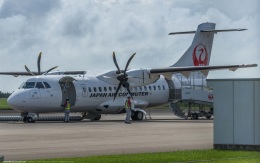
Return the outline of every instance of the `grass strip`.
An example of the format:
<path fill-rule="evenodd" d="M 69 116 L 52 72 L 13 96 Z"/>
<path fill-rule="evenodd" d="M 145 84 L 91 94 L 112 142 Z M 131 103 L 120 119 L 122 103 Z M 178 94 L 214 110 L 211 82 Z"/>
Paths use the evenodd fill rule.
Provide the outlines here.
<path fill-rule="evenodd" d="M 219 150 L 191 150 L 189 151 L 177 151 L 173 152 L 155 153 L 130 154 L 110 155 L 98 156 L 94 156 L 74 158 L 65 158 L 49 159 L 41 160 L 25 161 L 27 162 L 38 163 L 43 162 L 47 163 L 51 162 L 74 163 L 79 163 L 83 162 L 94 163 L 136 163 L 134 162 L 143 163 L 164 163 L 187 162 L 191 163 L 195 162 L 197 163 L 200 162 L 206 162 L 227 163 L 225 162 L 232 163 L 256 163 L 260 162 L 260 152 L 254 151 L 241 151 Z"/>

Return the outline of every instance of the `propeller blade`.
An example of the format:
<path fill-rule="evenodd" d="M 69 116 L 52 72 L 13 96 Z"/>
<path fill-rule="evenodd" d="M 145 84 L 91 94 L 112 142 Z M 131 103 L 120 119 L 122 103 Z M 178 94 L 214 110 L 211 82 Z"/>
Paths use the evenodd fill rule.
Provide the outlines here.
<path fill-rule="evenodd" d="M 33 76 L 35 76 L 29 69 L 25 64 L 25 67 L 26 71 L 32 75 Z"/>
<path fill-rule="evenodd" d="M 128 78 L 128 75 L 126 73 L 128 67 L 131 61 L 135 55 L 137 53 L 131 54 L 133 55 L 129 58 L 125 67 L 125 70 L 121 71 L 119 67 L 116 59 L 115 52 L 113 52 L 113 59 L 114 63 L 116 66 L 118 70 L 116 73 L 118 74 L 117 77 L 116 77 L 119 82 L 119 84 L 117 88 L 116 93 L 114 95 L 114 101 L 116 97 L 118 93 L 118 92 L 122 85 L 126 88 L 132 99 L 133 99 L 131 92 L 129 88 L 129 83 L 127 82 Z M 136 77 L 131 77 L 134 78 Z"/>
<path fill-rule="evenodd" d="M 114 97 L 113 101 L 114 101 L 117 95 L 119 90 L 121 87 L 123 83 L 121 80 L 118 86 L 115 94 L 114 93 Z"/>
<path fill-rule="evenodd" d="M 125 82 L 125 86 L 129 94 L 133 100 L 134 100 L 132 96 L 132 94 L 129 88 L 129 83 L 127 82 Z"/>
<path fill-rule="evenodd" d="M 137 53 L 134 53 L 129 59 L 126 65 L 124 73 L 125 74 L 129 65 L 131 61 L 135 55 Z"/>
<path fill-rule="evenodd" d="M 119 73 L 121 73 L 120 69 L 117 62 L 115 55 L 115 52 L 113 52 L 113 60 L 115 65 L 116 65 L 118 72 Z"/>
<path fill-rule="evenodd" d="M 59 66 L 54 66 L 56 67 L 53 67 L 46 71 L 46 73 L 47 73 L 58 67 Z"/>
<path fill-rule="evenodd" d="M 38 58 L 37 64 L 38 70 L 38 75 L 42 74 L 41 73 L 41 67 L 40 62 L 41 64 L 41 58 L 42 52 L 40 52 Z"/>

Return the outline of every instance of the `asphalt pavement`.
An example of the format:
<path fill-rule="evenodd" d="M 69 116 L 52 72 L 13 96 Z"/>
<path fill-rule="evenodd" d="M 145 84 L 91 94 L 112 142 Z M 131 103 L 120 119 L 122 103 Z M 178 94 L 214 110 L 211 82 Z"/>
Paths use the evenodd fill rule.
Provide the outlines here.
<path fill-rule="evenodd" d="M 95 155 L 124 154 L 131 153 L 161 152 L 181 150 L 200 149 L 213 149 L 213 120 L 199 119 L 201 120 L 187 120 L 181 119 L 173 115 L 171 111 L 167 109 L 150 109 L 151 117 L 142 121 L 135 121 L 130 124 L 124 124 L 125 114 L 113 115 L 103 115 L 100 121 L 92 121 L 86 120 L 67 123 L 60 121 L 53 122 L 49 121 L 30 123 L 26 123 L 14 121 L 4 121 L 0 122 L 0 155 L 4 156 L 5 161 L 26 160 L 50 158 L 71 157 L 77 157 Z M 0 116 L 11 115 L 20 115 L 12 111 L 0 111 Z"/>

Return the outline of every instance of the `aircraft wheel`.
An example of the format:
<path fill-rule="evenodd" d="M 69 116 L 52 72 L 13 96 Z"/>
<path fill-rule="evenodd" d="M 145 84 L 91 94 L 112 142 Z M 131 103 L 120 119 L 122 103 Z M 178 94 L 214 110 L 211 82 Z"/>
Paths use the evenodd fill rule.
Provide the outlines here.
<path fill-rule="evenodd" d="M 101 115 L 99 115 L 95 117 L 94 120 L 100 120 L 101 119 Z"/>
<path fill-rule="evenodd" d="M 143 112 L 139 111 L 135 111 L 132 117 L 132 120 L 136 120 L 141 121 L 143 118 Z"/>
<path fill-rule="evenodd" d="M 27 117 L 26 120 L 28 123 L 32 123 L 35 122 L 32 117 Z"/>

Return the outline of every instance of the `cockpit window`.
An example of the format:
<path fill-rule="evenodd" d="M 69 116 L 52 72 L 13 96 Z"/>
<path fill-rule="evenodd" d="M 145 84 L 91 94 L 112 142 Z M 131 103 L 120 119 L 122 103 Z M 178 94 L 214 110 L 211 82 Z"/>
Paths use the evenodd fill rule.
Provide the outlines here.
<path fill-rule="evenodd" d="M 22 88 L 26 89 L 30 88 L 34 88 L 35 84 L 35 82 L 26 82 L 23 86 Z"/>
<path fill-rule="evenodd" d="M 35 87 L 39 89 L 45 89 L 45 88 L 42 82 L 37 82 Z"/>
<path fill-rule="evenodd" d="M 52 88 L 51 87 L 47 82 L 43 82 L 44 86 L 45 84 L 46 89 L 48 88 Z"/>
<path fill-rule="evenodd" d="M 23 87 L 25 83 L 24 81 L 19 87 L 18 89 L 24 88 Z"/>

